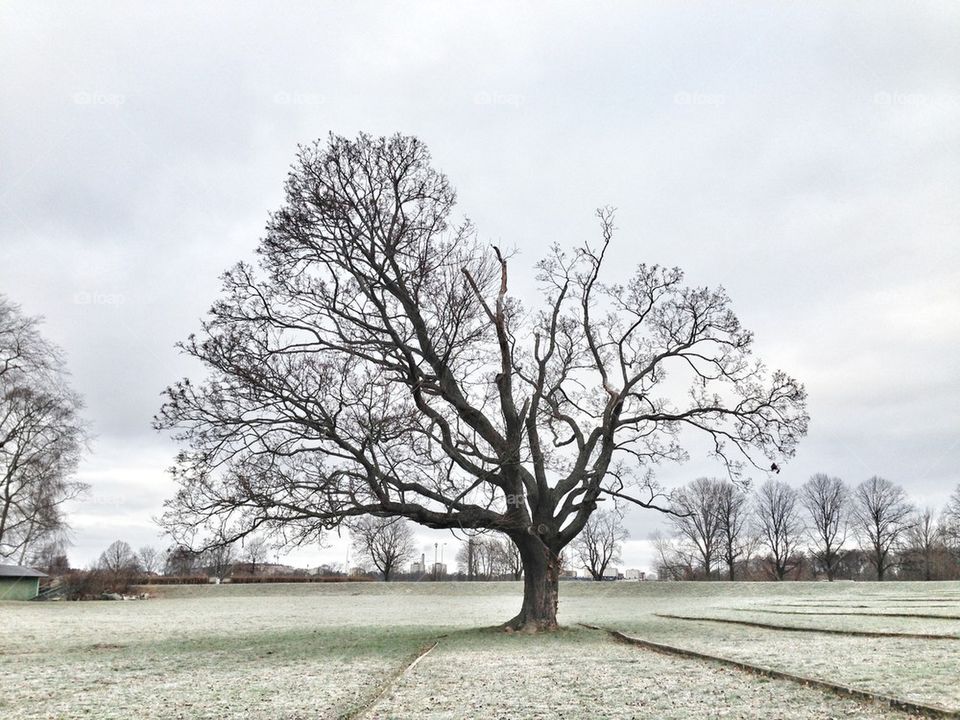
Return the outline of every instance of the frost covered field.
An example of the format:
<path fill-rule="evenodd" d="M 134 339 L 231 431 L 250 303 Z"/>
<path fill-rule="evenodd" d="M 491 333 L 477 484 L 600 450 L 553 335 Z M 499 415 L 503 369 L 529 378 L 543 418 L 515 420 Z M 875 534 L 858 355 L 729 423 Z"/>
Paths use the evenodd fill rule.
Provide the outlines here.
<path fill-rule="evenodd" d="M 0 713 L 7 718 L 336 718 L 340 717 L 527 718 L 705 718 L 905 718 L 908 714 L 782 679 L 772 679 L 706 660 L 670 655 L 614 641 L 606 632 L 582 627 L 579 623 L 618 629 L 631 636 L 960 712 L 960 586 L 956 583 L 823 584 L 629 583 L 562 583 L 560 615 L 566 629 L 546 636 L 507 635 L 486 628 L 510 617 L 519 606 L 520 584 L 493 583 L 195 586 L 161 588 L 162 596 L 144 602 L 0 603 Z"/>

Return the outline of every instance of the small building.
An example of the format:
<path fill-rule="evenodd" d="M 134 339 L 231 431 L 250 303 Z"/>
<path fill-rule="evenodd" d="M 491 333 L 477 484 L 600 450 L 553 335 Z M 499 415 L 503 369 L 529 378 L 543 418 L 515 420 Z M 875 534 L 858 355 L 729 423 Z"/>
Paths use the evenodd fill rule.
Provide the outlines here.
<path fill-rule="evenodd" d="M 47 576 L 43 573 L 33 569 L 14 565 L 0 565 L 0 601 L 15 600 L 30 600 L 36 598 L 39 592 L 39 579 Z"/>

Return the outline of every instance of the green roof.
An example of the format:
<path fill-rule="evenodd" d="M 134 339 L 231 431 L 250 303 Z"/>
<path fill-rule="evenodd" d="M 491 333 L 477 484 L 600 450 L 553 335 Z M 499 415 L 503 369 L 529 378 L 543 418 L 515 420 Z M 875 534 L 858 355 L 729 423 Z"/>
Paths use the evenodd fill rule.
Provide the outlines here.
<path fill-rule="evenodd" d="M 46 574 L 31 568 L 14 565 L 4 565 L 0 564 L 0 577 L 14 577 L 18 578 L 33 577 L 47 577 Z"/>

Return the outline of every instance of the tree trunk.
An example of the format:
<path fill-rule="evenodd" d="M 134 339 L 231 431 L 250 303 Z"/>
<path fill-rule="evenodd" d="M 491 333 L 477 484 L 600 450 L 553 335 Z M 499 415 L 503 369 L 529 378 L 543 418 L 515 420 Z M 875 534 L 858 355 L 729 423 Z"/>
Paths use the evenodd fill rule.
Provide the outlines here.
<path fill-rule="evenodd" d="M 524 594 L 521 612 L 503 626 L 505 630 L 532 632 L 557 629 L 558 582 L 559 578 L 560 562 L 558 554 L 545 545 L 538 537 L 530 536 L 513 538 L 520 552 L 523 565 Z"/>
<path fill-rule="evenodd" d="M 729 581 L 735 581 L 735 562 L 728 562 L 728 577 Z"/>

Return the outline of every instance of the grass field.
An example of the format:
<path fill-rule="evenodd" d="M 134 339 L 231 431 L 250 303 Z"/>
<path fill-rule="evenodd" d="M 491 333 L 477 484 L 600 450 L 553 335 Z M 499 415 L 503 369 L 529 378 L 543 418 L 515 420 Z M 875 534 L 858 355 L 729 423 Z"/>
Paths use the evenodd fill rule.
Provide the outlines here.
<path fill-rule="evenodd" d="M 960 712 L 960 583 L 765 583 L 568 583 L 561 585 L 561 631 L 541 636 L 511 635 L 488 629 L 517 612 L 520 584 L 492 583 L 193 586 L 157 588 L 158 597 L 144 602 L 0 603 L 0 716 L 7 718 L 776 718 L 906 718 L 909 714 L 787 680 L 769 678 L 706 660 L 670 655 L 614 641 L 606 632 L 583 627 L 582 623 L 620 630 L 630 636 Z"/>

